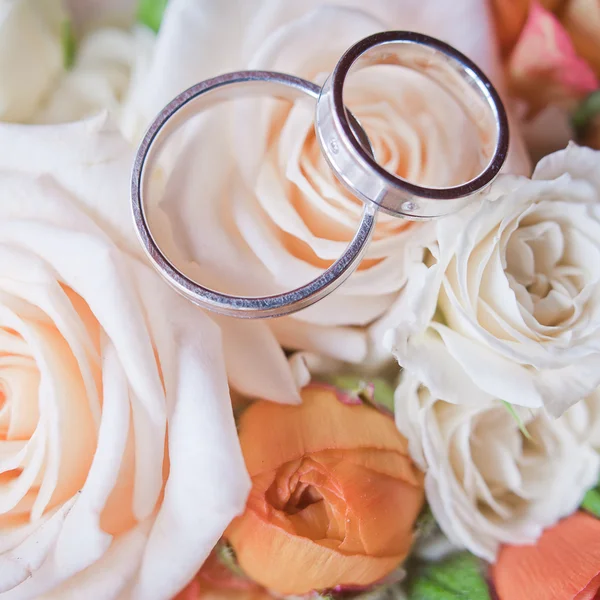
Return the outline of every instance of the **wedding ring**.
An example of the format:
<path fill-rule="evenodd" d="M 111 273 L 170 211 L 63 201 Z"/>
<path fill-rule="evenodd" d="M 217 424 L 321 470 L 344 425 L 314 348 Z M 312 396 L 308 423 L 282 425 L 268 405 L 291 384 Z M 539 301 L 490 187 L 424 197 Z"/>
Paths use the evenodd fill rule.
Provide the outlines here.
<path fill-rule="evenodd" d="M 391 31 L 370 35 L 347 50 L 324 85 L 317 103 L 315 124 L 316 132 L 323 154 L 339 180 L 352 194 L 392 215 L 417 220 L 438 217 L 456 212 L 471 201 L 469 197 L 488 186 L 498 174 L 506 158 L 509 139 L 508 122 L 500 97 L 488 79 L 476 65 L 450 45 L 425 35 L 411 32 Z M 414 69 L 428 76 L 449 92 L 478 128 L 482 142 L 482 150 L 489 160 L 481 173 L 469 181 L 453 187 L 433 188 L 416 185 L 392 174 L 378 164 L 352 132 L 343 99 L 344 84 L 348 75 L 361 68 L 380 64 L 398 65 Z M 490 131 L 495 131 L 495 137 L 490 137 Z"/>
<path fill-rule="evenodd" d="M 376 206 L 365 204 L 358 230 L 340 258 L 314 280 L 289 292 L 264 297 L 234 296 L 212 290 L 189 278 L 176 267 L 161 250 L 150 229 L 145 204 L 152 170 L 167 139 L 187 120 L 219 102 L 243 96 L 266 96 L 290 100 L 305 96 L 317 101 L 321 87 L 302 79 L 285 74 L 263 71 L 244 71 L 223 75 L 198 83 L 176 97 L 163 109 L 149 128 L 139 147 L 132 172 L 131 195 L 134 221 L 139 238 L 152 264 L 169 284 L 182 295 L 201 307 L 226 315 L 245 318 L 260 318 L 282 316 L 310 306 L 336 289 L 356 268 L 365 252 L 374 229 L 376 218 Z M 366 156 L 371 152 L 369 142 L 359 125 L 349 113 L 346 118 Z"/>

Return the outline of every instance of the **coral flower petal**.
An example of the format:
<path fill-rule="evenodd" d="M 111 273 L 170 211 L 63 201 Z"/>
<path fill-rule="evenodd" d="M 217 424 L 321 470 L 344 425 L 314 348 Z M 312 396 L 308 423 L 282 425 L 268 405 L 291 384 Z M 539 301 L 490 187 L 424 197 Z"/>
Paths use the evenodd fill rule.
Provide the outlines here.
<path fill-rule="evenodd" d="M 493 568 L 493 578 L 500 600 L 595 600 L 600 590 L 600 520 L 581 511 L 563 520 L 543 534 L 535 546 L 507 546 L 503 547 Z"/>

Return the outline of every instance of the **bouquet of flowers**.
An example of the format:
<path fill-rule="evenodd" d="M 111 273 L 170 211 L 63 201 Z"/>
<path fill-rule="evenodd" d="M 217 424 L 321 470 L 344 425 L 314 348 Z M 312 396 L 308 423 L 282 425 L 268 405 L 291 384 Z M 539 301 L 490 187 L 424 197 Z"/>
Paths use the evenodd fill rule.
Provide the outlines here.
<path fill-rule="evenodd" d="M 0 599 L 262 600 L 288 598 L 431 600 L 592 600 L 600 597 L 600 149 L 600 4 L 593 0 L 304 0 L 2 0 L 0 12 Z M 285 72 L 322 84 L 344 51 L 361 38 L 384 30 L 411 30 L 435 36 L 457 47 L 484 70 L 503 96 L 511 125 L 511 146 L 502 174 L 463 210 L 435 221 L 406 221 L 382 213 L 363 263 L 343 287 L 307 309 L 275 320 L 251 321 L 214 315 L 196 307 L 167 286 L 149 264 L 136 237 L 130 212 L 129 186 L 136 147 L 152 119 L 174 96 L 195 83 L 228 71 L 254 69 Z M 250 102 L 225 104 L 178 133 L 152 177 L 151 219 L 165 253 L 183 272 L 224 290 L 254 294 L 279 292 L 315 277 L 340 255 L 353 234 L 363 205 L 339 184 L 318 149 L 311 111 L 301 104 Z M 428 78 L 405 67 L 381 65 L 358 72 L 348 83 L 346 102 L 366 131 L 377 159 L 389 172 L 421 185 L 446 188 L 470 180 L 480 171 L 480 132 L 451 96 Z"/>

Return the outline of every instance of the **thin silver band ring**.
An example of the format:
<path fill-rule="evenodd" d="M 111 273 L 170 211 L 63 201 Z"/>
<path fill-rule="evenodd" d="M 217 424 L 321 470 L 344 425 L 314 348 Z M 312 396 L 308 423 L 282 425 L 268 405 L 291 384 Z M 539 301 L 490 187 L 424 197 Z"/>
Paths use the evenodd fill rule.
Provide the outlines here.
<path fill-rule="evenodd" d="M 285 74 L 263 71 L 243 71 L 223 75 L 196 84 L 173 99 L 159 114 L 146 133 L 139 147 L 133 168 L 131 184 L 131 196 L 134 221 L 140 241 L 152 264 L 168 283 L 181 294 L 199 306 L 224 315 L 246 318 L 260 318 L 282 316 L 310 306 L 337 288 L 357 267 L 365 252 L 375 227 L 377 208 L 369 202 L 365 204 L 358 230 L 341 257 L 318 277 L 312 281 L 289 292 L 263 297 L 249 297 L 228 295 L 205 287 L 189 278 L 178 269 L 163 253 L 154 238 L 149 226 L 144 202 L 153 166 L 164 143 L 171 134 L 188 119 L 219 102 L 242 96 L 268 96 L 285 99 L 295 99 L 299 96 L 305 95 L 315 100 L 319 97 L 320 87 L 303 79 Z M 350 124 L 368 156 L 370 147 L 364 132 L 350 114 Z"/>
<path fill-rule="evenodd" d="M 505 160 L 508 149 L 509 135 L 508 123 L 501 99 L 489 80 L 473 62 L 451 46 L 428 36 L 412 32 L 390 31 L 372 35 L 360 41 L 345 52 L 323 87 L 317 104 L 316 117 L 316 132 L 324 156 L 339 180 L 351 193 L 367 203 L 372 203 L 391 215 L 417 220 L 434 218 L 456 212 L 470 201 L 469 197 L 488 186 L 498 174 Z M 364 149 L 362 144 L 352 132 L 343 99 L 343 89 L 347 76 L 353 71 L 376 64 L 391 64 L 405 66 L 424 73 L 448 91 L 477 125 L 483 122 L 493 127 L 481 127 L 484 132 L 495 128 L 496 139 L 489 141 L 489 162 L 481 173 L 471 180 L 455 187 L 433 188 L 419 186 L 400 178 L 385 170 Z"/>

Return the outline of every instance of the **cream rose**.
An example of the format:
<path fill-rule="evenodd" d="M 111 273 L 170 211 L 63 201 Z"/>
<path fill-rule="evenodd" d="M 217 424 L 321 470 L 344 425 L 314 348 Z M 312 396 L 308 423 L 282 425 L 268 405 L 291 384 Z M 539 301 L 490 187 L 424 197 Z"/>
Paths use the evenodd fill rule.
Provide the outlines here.
<path fill-rule="evenodd" d="M 2 84 L 0 88 L 0 121 L 27 121 L 33 116 L 63 69 L 63 53 L 61 41 L 62 28 L 67 16 L 60 0 L 49 0 L 42 2 L 34 0 L 16 0 L 8 2 L 3 2 L 0 7 L 0 80 Z"/>
<path fill-rule="evenodd" d="M 170 290 L 140 256 L 129 216 L 128 193 L 132 149 L 100 118 L 62 126 L 0 125 L 0 270 L 0 475 L 0 596 L 7 599 L 68 598 L 169 600 L 197 571 L 231 519 L 243 509 L 249 485 L 233 421 L 218 329 L 205 314 Z"/>
<path fill-rule="evenodd" d="M 146 65 L 152 52 L 155 36 L 152 31 L 144 27 L 123 28 L 106 26 L 92 29 L 83 35 L 77 43 L 73 65 L 62 71 L 49 92 L 28 121 L 36 123 L 60 123 L 74 121 L 92 116 L 103 110 L 109 110 L 113 118 L 121 122 L 121 129 L 125 132 L 130 132 L 134 127 L 123 113 L 123 107 L 127 101 L 131 85 L 145 72 Z"/>
<path fill-rule="evenodd" d="M 408 438 L 410 455 L 425 472 L 425 489 L 429 504 L 438 523 L 452 542 L 493 563 L 499 544 L 525 544 L 534 542 L 545 529 L 576 510 L 586 491 L 597 482 L 600 469 L 600 458 L 590 445 L 580 439 L 566 421 L 549 418 L 543 409 L 515 409 L 523 427 L 499 400 L 472 403 L 467 396 L 462 404 L 455 404 L 453 399 L 435 394 L 410 374 L 405 372 L 395 394 L 395 415 L 398 428 Z"/>
<path fill-rule="evenodd" d="M 165 192 L 156 221 L 168 221 L 177 248 L 169 247 L 168 235 L 158 239 L 183 271 L 230 292 L 265 294 L 289 289 L 314 277 L 341 254 L 356 227 L 362 206 L 339 186 L 321 157 L 313 133 L 313 105 L 305 101 L 293 104 L 240 103 L 227 107 L 187 130 L 182 160 L 171 170 L 173 153 L 167 160 Z M 322 82 L 344 50 L 361 37 L 386 29 L 414 29 L 442 37 L 468 52 L 493 78 L 499 75 L 494 48 L 482 31 L 490 31 L 486 7 L 478 1 L 466 2 L 462 12 L 446 2 L 341 1 L 330 3 L 311 1 L 295 5 L 281 1 L 215 3 L 206 1 L 171 0 L 167 8 L 147 75 L 133 90 L 126 111 L 147 123 L 176 93 L 196 82 L 225 71 L 249 68 L 274 69 Z M 391 171 L 423 184 L 444 186 L 470 178 L 478 169 L 479 141 L 474 129 L 450 96 L 426 78 L 408 70 L 383 66 L 359 73 L 349 84 L 348 103 L 369 133 L 379 159 Z M 365 361 L 370 343 L 368 326 L 387 312 L 413 269 L 422 259 L 423 226 L 381 214 L 373 242 L 360 269 L 330 297 L 292 317 L 259 324 L 236 323 L 234 338 L 253 339 L 260 328 L 263 339 L 269 341 L 260 360 L 266 366 L 273 344 L 357 363 Z M 479 32 L 473 37 L 463 28 L 466 11 Z M 528 168 L 517 153 L 512 168 Z M 250 327 L 253 334 L 240 333 Z"/>
<path fill-rule="evenodd" d="M 430 247 L 430 256 L 395 308 L 395 327 L 387 333 L 387 342 L 400 363 L 439 396 L 454 402 L 488 402 L 492 397 L 530 408 L 545 406 L 554 417 L 595 390 L 600 382 L 600 153 L 572 145 L 565 150 L 546 157 L 538 165 L 532 179 L 509 177 L 500 178 L 478 204 L 437 224 L 436 243 Z"/>
<path fill-rule="evenodd" d="M 586 398 L 577 403 L 567 411 L 561 418 L 574 433 L 577 439 L 584 441 L 600 453 L 600 389 L 597 389 Z"/>
<path fill-rule="evenodd" d="M 110 110 L 115 118 L 119 118 L 128 97 L 129 88 L 144 71 L 152 50 L 155 34 L 144 26 L 133 26 L 131 11 L 127 3 L 112 7 L 107 3 L 99 10 L 95 3 L 84 0 L 66 5 L 60 0 L 15 0 L 3 3 L 0 12 L 0 121 L 31 123 L 55 123 L 73 121 L 93 115 L 104 109 Z M 122 123 L 123 130 L 130 131 L 135 127 L 125 118 Z"/>

